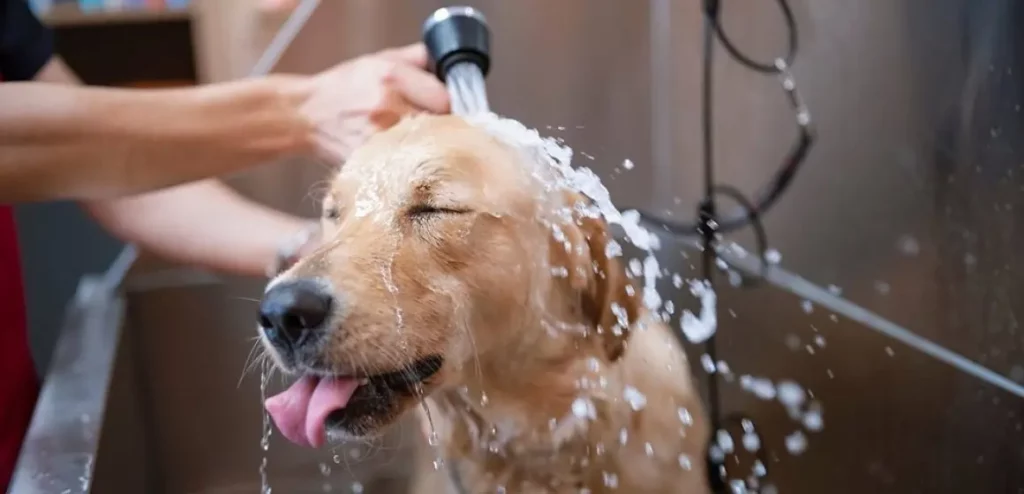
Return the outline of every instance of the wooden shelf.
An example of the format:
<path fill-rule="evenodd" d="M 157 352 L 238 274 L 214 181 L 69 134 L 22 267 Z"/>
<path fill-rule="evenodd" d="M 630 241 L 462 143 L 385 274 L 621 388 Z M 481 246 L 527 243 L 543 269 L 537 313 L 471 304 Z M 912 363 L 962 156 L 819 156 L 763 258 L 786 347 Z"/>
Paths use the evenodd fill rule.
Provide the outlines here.
<path fill-rule="evenodd" d="M 50 27 L 68 27 L 113 24 L 131 24 L 191 20 L 194 13 L 192 8 L 155 10 L 142 8 L 136 9 L 81 10 L 76 4 L 58 4 L 44 13 L 40 14 L 41 20 Z"/>

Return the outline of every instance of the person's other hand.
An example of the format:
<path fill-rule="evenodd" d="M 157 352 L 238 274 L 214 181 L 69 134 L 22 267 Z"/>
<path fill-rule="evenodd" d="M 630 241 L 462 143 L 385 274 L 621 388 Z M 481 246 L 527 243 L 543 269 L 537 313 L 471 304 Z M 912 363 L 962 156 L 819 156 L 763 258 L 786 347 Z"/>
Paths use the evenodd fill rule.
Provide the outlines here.
<path fill-rule="evenodd" d="M 311 97 L 304 103 L 302 111 L 317 127 L 317 144 L 326 155 L 334 160 L 344 160 L 370 136 L 395 124 L 403 117 L 418 112 L 445 113 L 449 112 L 449 97 L 446 87 L 428 69 L 428 54 L 422 42 L 410 45 L 381 51 L 344 62 L 313 77 Z"/>

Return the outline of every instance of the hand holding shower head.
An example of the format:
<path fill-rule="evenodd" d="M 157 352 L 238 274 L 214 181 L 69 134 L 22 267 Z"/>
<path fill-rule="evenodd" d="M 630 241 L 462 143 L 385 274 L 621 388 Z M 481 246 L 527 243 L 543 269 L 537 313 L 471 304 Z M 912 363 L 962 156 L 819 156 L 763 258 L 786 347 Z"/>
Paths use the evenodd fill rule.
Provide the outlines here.
<path fill-rule="evenodd" d="M 458 114 L 469 114 L 489 111 L 484 79 L 490 68 L 490 30 L 482 13 L 472 7 L 462 6 L 454 6 L 437 9 L 425 22 L 423 28 L 423 40 L 434 63 L 435 73 L 439 79 L 446 83 L 451 97 L 452 112 Z"/>

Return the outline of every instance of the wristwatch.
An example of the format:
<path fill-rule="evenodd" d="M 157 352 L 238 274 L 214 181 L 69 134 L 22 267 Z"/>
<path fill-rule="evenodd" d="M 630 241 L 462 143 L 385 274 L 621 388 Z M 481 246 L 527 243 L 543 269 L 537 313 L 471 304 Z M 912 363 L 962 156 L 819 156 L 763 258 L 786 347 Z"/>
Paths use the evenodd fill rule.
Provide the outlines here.
<path fill-rule="evenodd" d="M 319 243 L 321 231 L 319 222 L 313 222 L 287 239 L 279 245 L 275 259 L 272 265 L 267 269 L 267 276 L 271 278 L 281 273 L 289 268 L 303 256 L 308 253 Z"/>

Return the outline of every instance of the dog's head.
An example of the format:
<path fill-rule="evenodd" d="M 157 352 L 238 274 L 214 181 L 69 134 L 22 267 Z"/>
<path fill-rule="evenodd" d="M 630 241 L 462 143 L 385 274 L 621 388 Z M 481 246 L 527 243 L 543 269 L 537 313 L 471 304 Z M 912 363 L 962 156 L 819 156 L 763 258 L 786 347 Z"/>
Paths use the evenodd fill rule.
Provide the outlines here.
<path fill-rule="evenodd" d="M 260 336 L 279 368 L 302 377 L 289 390 L 266 403 L 280 429 L 293 441 L 319 447 L 325 434 L 342 437 L 374 435 L 436 388 L 459 385 L 483 360 L 508 362 L 504 369 L 514 372 L 518 350 L 527 355 L 542 338 L 572 339 L 571 348 L 600 354 L 612 361 L 621 354 L 630 322 L 637 316 L 638 300 L 618 260 L 605 222 L 588 210 L 582 196 L 554 186 L 525 154 L 456 116 L 420 116 L 373 137 L 357 151 L 334 178 L 323 204 L 323 244 L 270 283 L 261 304 Z"/>

